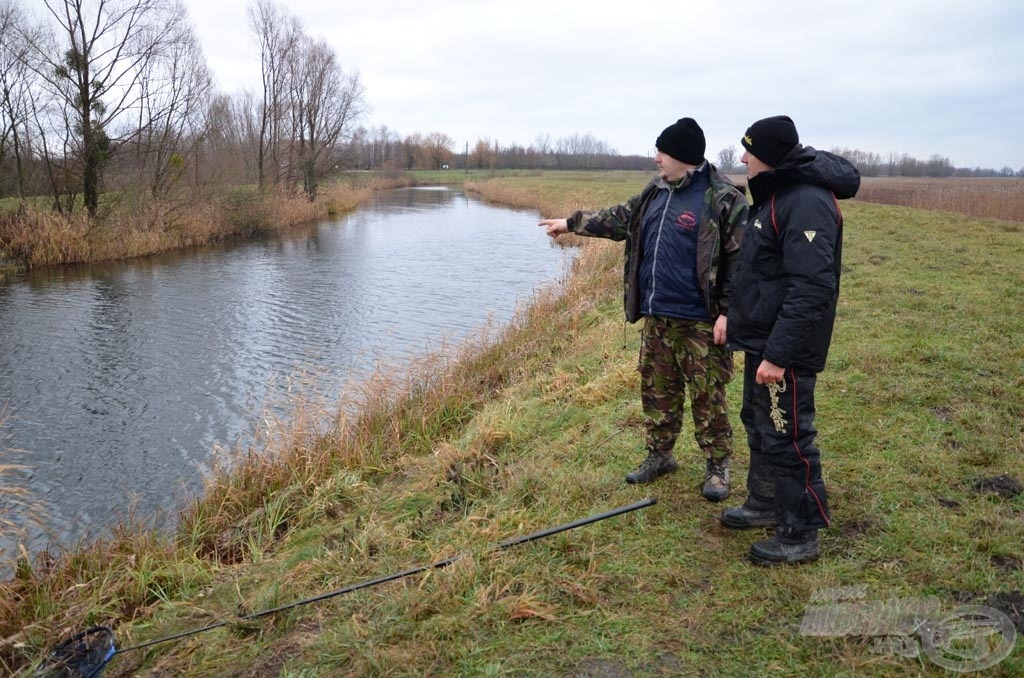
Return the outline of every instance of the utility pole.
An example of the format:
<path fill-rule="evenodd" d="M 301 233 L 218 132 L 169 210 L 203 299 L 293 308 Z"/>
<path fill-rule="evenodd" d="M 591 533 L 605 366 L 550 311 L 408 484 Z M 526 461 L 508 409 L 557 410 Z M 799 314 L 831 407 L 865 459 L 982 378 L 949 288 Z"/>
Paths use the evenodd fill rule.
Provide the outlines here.
<path fill-rule="evenodd" d="M 466 143 L 465 152 L 465 173 L 468 174 L 469 172 L 468 163 L 469 153 L 468 148 L 469 144 L 467 139 Z"/>

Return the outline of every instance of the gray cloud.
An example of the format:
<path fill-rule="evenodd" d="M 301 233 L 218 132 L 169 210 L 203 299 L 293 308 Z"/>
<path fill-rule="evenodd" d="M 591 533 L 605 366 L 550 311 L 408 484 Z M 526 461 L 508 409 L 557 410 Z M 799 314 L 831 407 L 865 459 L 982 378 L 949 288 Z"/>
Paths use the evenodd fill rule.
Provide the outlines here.
<path fill-rule="evenodd" d="M 1024 108 L 1024 5 L 1015 0 L 901 0 L 753 2 L 679 3 L 653 12 L 650 6 L 537 0 L 485 3 L 449 0 L 425 3 L 402 0 L 346 6 L 312 0 L 291 0 L 286 6 L 301 19 L 309 33 L 329 40 L 347 68 L 361 73 L 373 111 L 366 125 L 385 125 L 401 133 L 444 131 L 460 146 L 483 137 L 528 145 L 542 132 L 555 137 L 588 132 L 623 153 L 649 153 L 659 130 L 679 117 L 691 114 L 705 127 L 711 157 L 722 147 L 734 145 L 751 120 L 786 112 L 796 120 L 805 142 L 822 147 L 843 146 L 881 153 L 948 156 L 957 166 L 1024 167 L 1024 137 L 1018 129 Z M 207 0 L 185 0 L 221 88 L 255 87 L 260 75 L 243 2 L 212 3 Z"/>

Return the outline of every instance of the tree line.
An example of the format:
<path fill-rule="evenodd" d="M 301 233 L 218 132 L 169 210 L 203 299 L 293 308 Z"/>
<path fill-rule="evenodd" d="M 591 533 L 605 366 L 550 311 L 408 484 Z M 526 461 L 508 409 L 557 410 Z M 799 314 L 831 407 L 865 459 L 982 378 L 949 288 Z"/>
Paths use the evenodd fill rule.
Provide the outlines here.
<path fill-rule="evenodd" d="M 65 214 L 82 207 L 95 216 L 101 191 L 162 198 L 181 186 L 198 188 L 255 183 L 261 188 L 287 186 L 315 198 L 319 179 L 335 168 L 365 111 L 365 93 L 358 74 L 343 70 L 332 47 L 307 35 L 298 19 L 273 0 L 255 0 L 247 7 L 250 28 L 259 52 L 261 89 L 228 95 L 218 92 L 181 0 L 43 0 L 40 16 L 31 16 L 18 0 L 0 0 L 0 197 L 49 195 L 54 210 Z"/>
<path fill-rule="evenodd" d="M 459 148 L 445 132 L 401 134 L 385 126 L 362 127 L 367 110 L 366 93 L 358 72 L 343 69 L 334 50 L 324 41 L 312 38 L 282 1 L 252 0 L 247 8 L 250 31 L 259 53 L 260 89 L 227 94 L 217 90 L 184 6 L 177 0 L 31 0 L 38 15 L 26 12 L 25 0 L 0 0 L 0 197 L 49 196 L 53 209 L 64 214 L 82 208 L 95 216 L 103 192 L 160 199 L 180 189 L 211 190 L 238 184 L 302 192 L 312 200 L 323 177 L 337 170 L 487 169 L 652 170 L 650 156 L 622 155 L 593 135 L 576 133 L 557 139 L 542 133 L 529 146 L 483 138 Z M 924 161 L 892 153 L 886 156 L 849 149 L 832 149 L 849 158 L 867 176 L 1024 176 L 1008 167 L 999 170 L 955 168 L 948 159 L 937 155 Z M 716 162 L 724 171 L 742 171 L 735 146 L 720 150 Z"/>
<path fill-rule="evenodd" d="M 514 142 L 504 147 L 498 141 L 485 138 L 478 139 L 472 146 L 468 143 L 461 149 L 457 148 L 454 140 L 446 134 L 435 132 L 427 135 L 415 134 L 403 137 L 385 125 L 371 128 L 359 127 L 350 141 L 352 167 L 365 170 L 462 169 L 480 170 L 523 169 L 596 170 L 600 169 L 649 170 L 653 165 L 651 156 L 620 155 L 604 141 L 599 140 L 589 133 L 575 133 L 556 139 L 545 133 L 538 134 L 534 142 L 527 147 Z"/>
<path fill-rule="evenodd" d="M 871 152 L 839 147 L 833 147 L 828 150 L 849 160 L 857 167 L 863 177 L 1024 177 L 1024 166 L 1017 173 L 1011 167 L 1005 167 L 999 170 L 988 168 L 973 168 L 955 167 L 949 158 L 934 154 L 927 160 L 920 160 L 907 154 L 890 153 L 886 156 Z M 742 170 L 742 166 L 739 162 L 739 153 L 734 145 L 720 151 L 717 157 L 719 169 L 729 172 L 737 172 Z"/>
<path fill-rule="evenodd" d="M 886 156 L 854 149 L 840 148 L 831 148 L 832 151 L 847 158 L 856 165 L 863 176 L 876 177 L 1010 177 L 1018 176 L 1024 177 L 1024 166 L 1015 172 L 1010 166 L 999 169 L 974 167 L 956 167 L 949 158 L 934 153 L 926 160 L 921 160 L 906 154 L 890 153 Z"/>
<path fill-rule="evenodd" d="M 319 181 L 334 170 L 397 170 L 456 168 L 459 156 L 453 138 L 441 132 L 401 135 L 385 126 L 361 127 L 368 106 L 358 71 L 345 72 L 331 46 L 308 35 L 300 21 L 280 1 L 252 0 L 247 8 L 249 28 L 259 56 L 260 85 L 257 91 L 218 92 L 185 8 L 179 0 L 42 0 L 37 17 L 26 11 L 25 0 L 0 0 L 0 197 L 48 196 L 53 209 L 65 215 L 83 207 L 92 216 L 99 210 L 101 193 L 160 199 L 183 189 L 216 190 L 221 187 L 254 184 L 261 189 L 282 188 L 315 198 Z M 463 154 L 461 166 L 475 168 L 650 169 L 650 157 L 622 156 L 590 134 L 575 134 L 555 140 L 541 134 L 530 147 L 480 140 Z"/>

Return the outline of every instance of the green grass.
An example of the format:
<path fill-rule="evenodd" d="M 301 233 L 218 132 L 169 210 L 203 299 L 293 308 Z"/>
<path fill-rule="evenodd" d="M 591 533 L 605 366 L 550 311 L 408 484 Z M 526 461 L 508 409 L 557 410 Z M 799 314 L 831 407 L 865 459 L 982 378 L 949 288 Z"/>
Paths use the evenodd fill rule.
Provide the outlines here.
<path fill-rule="evenodd" d="M 688 427 L 677 445 L 681 470 L 649 487 L 627 486 L 622 478 L 642 457 L 643 428 L 635 369 L 639 336 L 621 321 L 621 247 L 603 242 L 587 244 L 561 296 L 542 294 L 510 327 L 455 357 L 426 359 L 411 382 L 369 384 L 363 416 L 340 419 L 338 430 L 322 434 L 298 424 L 278 463 L 248 460 L 194 509 L 170 546 L 140 539 L 84 557 L 76 570 L 37 571 L 0 590 L 8 630 L 29 627 L 18 648 L 0 647 L 10 666 L 23 666 L 60 635 L 92 623 L 115 624 L 121 648 L 461 554 L 468 555 L 453 565 L 280 614 L 116 657 L 106 675 L 384 676 L 716 675 L 944 675 L 931 660 L 874 652 L 872 637 L 819 638 L 800 635 L 801 620 L 815 593 L 833 587 L 862 587 L 868 600 L 938 598 L 947 610 L 970 602 L 1012 611 L 1024 588 L 1024 498 L 975 490 L 978 481 L 1007 475 L 1021 481 L 1024 446 L 1024 301 L 1024 235 L 1000 222 L 975 221 L 946 214 L 852 202 L 846 205 L 843 290 L 829 366 L 819 379 L 817 421 L 835 525 L 823 533 L 821 561 L 801 567 L 762 569 L 745 562 L 748 545 L 762 533 L 732 533 L 717 525 L 720 509 L 698 496 L 703 467 Z M 589 175 L 554 177 L 547 188 L 532 175 L 486 181 L 504 197 L 518 190 L 552 202 L 569 190 L 581 204 L 597 208 L 639 190 L 644 181 Z M 497 553 L 488 549 L 498 542 L 630 503 L 652 494 L 656 506 Z M 740 383 L 729 385 L 737 439 L 732 503 L 741 500 L 747 453 L 738 422 Z M 1013 654 L 985 675 L 1021 675 L 1023 640 Z"/>

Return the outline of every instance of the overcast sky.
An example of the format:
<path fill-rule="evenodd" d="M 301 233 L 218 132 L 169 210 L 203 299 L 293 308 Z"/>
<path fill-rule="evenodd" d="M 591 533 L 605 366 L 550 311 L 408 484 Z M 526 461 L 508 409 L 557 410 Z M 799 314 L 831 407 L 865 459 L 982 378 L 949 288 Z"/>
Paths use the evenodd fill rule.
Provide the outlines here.
<path fill-rule="evenodd" d="M 307 33 L 333 45 L 345 71 L 359 71 L 371 109 L 363 125 L 388 127 L 399 134 L 444 132 L 454 139 L 458 152 L 482 138 L 529 146 L 544 132 L 555 138 L 587 132 L 622 154 L 651 154 L 657 133 L 681 116 L 695 117 L 706 132 L 710 160 L 725 146 L 735 145 L 752 120 L 783 113 L 795 120 L 803 143 L 826 149 L 839 146 L 881 153 L 906 153 L 924 160 L 936 153 L 961 166 L 1024 168 L 1024 0 L 839 0 L 620 2 L 581 2 L 565 0 L 289 0 L 283 5 L 300 19 Z M 259 61 L 247 16 L 247 0 L 184 0 L 220 90 L 229 93 L 259 87 Z"/>

